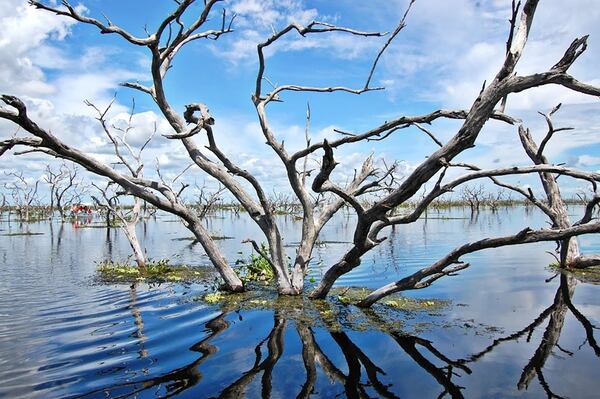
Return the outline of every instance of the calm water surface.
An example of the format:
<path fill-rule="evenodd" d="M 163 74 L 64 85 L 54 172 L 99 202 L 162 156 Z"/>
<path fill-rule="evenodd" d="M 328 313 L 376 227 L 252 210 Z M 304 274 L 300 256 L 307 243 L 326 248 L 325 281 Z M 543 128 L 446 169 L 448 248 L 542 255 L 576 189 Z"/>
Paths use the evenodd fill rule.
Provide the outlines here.
<path fill-rule="evenodd" d="M 197 300 L 207 289 L 207 285 L 164 284 L 157 286 L 100 285 L 93 280 L 96 262 L 108 258 L 125 259 L 130 251 L 119 229 L 83 228 L 57 221 L 23 225 L 5 220 L 0 221 L 0 398 L 84 398 L 159 397 L 201 398 L 218 397 L 386 397 L 390 398 L 483 397 L 597 397 L 600 390 L 600 336 L 600 287 L 562 276 L 546 281 L 555 275 L 545 267 L 553 260 L 545 251 L 555 248 L 552 243 L 489 250 L 463 258 L 473 265 L 456 277 L 443 279 L 426 290 L 410 292 L 406 296 L 452 300 L 444 310 L 434 312 L 398 313 L 392 329 L 365 328 L 364 320 L 373 325 L 381 322 L 377 313 L 365 313 L 351 306 L 343 310 L 346 320 L 360 319 L 364 323 L 322 323 L 315 325 L 301 316 L 303 311 L 243 310 L 228 312 Z M 428 218 L 387 233 L 390 238 L 363 260 L 363 265 L 339 281 L 339 285 L 377 287 L 431 263 L 457 245 L 488 236 L 514 233 L 526 225 L 535 228 L 547 226 L 542 215 L 520 209 L 483 212 L 473 219 L 467 212 L 459 209 L 441 213 L 429 213 Z M 183 239 L 191 235 L 182 225 L 166 214 L 140 225 L 139 234 L 150 257 L 201 267 L 209 264 L 200 246 Z M 308 277 L 318 280 L 326 267 L 347 249 L 354 224 L 352 217 L 340 215 L 326 227 Z M 252 221 L 224 213 L 208 220 L 212 234 L 233 237 L 219 242 L 232 261 L 249 253 L 239 240 L 260 237 Z M 282 218 L 283 233 L 291 247 L 299 238 L 299 225 L 291 218 Z M 596 235 L 579 238 L 583 251 L 600 251 L 600 238 Z M 10 235 L 19 232 L 42 233 L 38 235 Z"/>

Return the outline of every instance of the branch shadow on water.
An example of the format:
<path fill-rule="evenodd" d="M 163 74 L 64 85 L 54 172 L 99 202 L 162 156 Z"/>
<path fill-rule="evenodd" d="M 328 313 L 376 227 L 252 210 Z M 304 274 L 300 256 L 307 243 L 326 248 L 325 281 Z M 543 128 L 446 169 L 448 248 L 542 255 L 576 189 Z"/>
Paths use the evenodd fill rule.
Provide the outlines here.
<path fill-rule="evenodd" d="M 485 349 L 465 359 L 461 359 L 458 363 L 467 364 L 476 362 L 499 347 L 501 344 L 512 341 L 516 341 L 522 337 L 526 337 L 526 343 L 531 341 L 535 330 L 548 320 L 539 344 L 529 361 L 524 367 L 517 383 L 518 390 L 527 390 L 533 379 L 537 377 L 539 383 L 548 398 L 563 398 L 552 390 L 550 383 L 545 377 L 543 369 L 549 357 L 557 350 L 561 351 L 569 356 L 573 356 L 573 352 L 563 349 L 559 343 L 566 316 L 570 312 L 581 325 L 587 337 L 582 346 L 586 344 L 590 347 L 597 357 L 600 357 L 600 348 L 594 336 L 594 330 L 599 328 L 591 323 L 574 305 L 572 301 L 577 281 L 574 277 L 567 274 L 560 274 L 560 284 L 555 294 L 553 303 L 539 314 L 531 323 L 522 329 L 507 336 L 496 339 Z M 556 385 L 561 386 L 560 381 L 556 381 Z"/>
<path fill-rule="evenodd" d="M 360 344 L 357 331 L 337 327 L 329 320 L 317 325 L 301 317 L 302 309 L 286 311 L 272 310 L 266 317 L 272 320 L 272 326 L 266 335 L 256 338 L 253 357 L 244 371 L 240 369 L 244 365 L 231 360 L 231 334 L 235 329 L 244 330 L 251 321 L 241 319 L 243 313 L 224 311 L 204 324 L 206 335 L 188 350 L 199 355 L 193 362 L 167 372 L 135 381 L 120 382 L 76 396 L 82 398 L 101 397 L 116 398 L 141 397 L 173 397 L 186 391 L 211 392 L 204 397 L 230 398 L 255 397 L 259 391 L 262 398 L 281 395 L 280 388 L 285 390 L 285 397 L 310 398 L 326 394 L 322 389 L 330 389 L 326 395 L 353 398 L 368 398 L 372 397 L 397 398 L 417 389 L 411 379 L 398 379 L 396 364 L 410 367 L 429 376 L 429 384 L 438 387 L 439 397 L 463 398 L 468 395 L 466 388 L 458 383 L 462 377 L 477 375 L 477 362 L 505 343 L 524 337 L 530 342 L 536 329 L 548 321 L 540 342 L 515 385 L 520 390 L 526 389 L 535 378 L 549 398 L 561 398 L 551 387 L 552 383 L 559 385 L 559 381 L 547 381 L 543 372 L 546 361 L 553 351 L 570 352 L 560 347 L 559 340 L 567 313 L 571 312 L 585 331 L 587 345 L 600 357 L 600 349 L 594 337 L 595 326 L 573 305 L 572 300 L 576 282 L 572 277 L 562 275 L 553 303 L 524 328 L 507 336 L 495 339 L 482 351 L 454 361 L 430 340 L 414 335 L 406 334 L 396 328 L 385 328 L 386 321 L 375 311 L 364 311 L 364 315 L 373 328 L 378 340 L 384 341 L 394 360 L 381 367 L 376 364 L 385 361 L 371 354 L 377 344 Z M 142 314 L 133 308 L 132 313 L 137 327 L 143 326 Z M 149 334 L 145 331 L 139 347 L 147 355 L 148 347 L 142 347 Z M 462 383 L 468 386 L 468 380 L 463 378 Z M 293 376 L 291 385 L 288 376 Z M 288 380 L 281 379 L 287 374 Z M 215 357 L 220 352 L 221 357 Z"/>
<path fill-rule="evenodd" d="M 297 369 L 284 371 L 304 375 L 304 380 L 293 395 L 298 398 L 319 397 L 316 386 L 319 374 L 326 376 L 329 380 L 338 384 L 339 394 L 351 398 L 366 398 L 375 396 L 389 398 L 399 398 L 393 391 L 394 383 L 381 381 L 387 374 L 355 343 L 347 333 L 335 328 L 321 332 L 329 335 L 337 347 L 322 347 L 319 343 L 312 325 L 279 311 L 273 311 L 273 326 L 268 335 L 258 342 L 254 350 L 255 357 L 251 367 L 237 376 L 231 374 L 232 381 L 214 397 L 225 398 L 235 398 L 244 397 L 253 382 L 260 383 L 261 398 L 271 397 L 273 388 L 275 368 L 284 354 L 286 333 L 295 333 L 301 343 L 301 352 L 304 374 Z M 215 341 L 232 326 L 227 317 L 232 314 L 224 312 L 204 324 L 209 334 L 188 350 L 199 353 L 199 357 L 189 364 L 160 375 L 135 381 L 121 382 L 73 397 L 82 398 L 91 398 L 100 394 L 110 398 L 144 397 L 148 396 L 173 397 L 189 389 L 199 386 L 210 373 L 211 367 L 202 368 L 200 367 L 220 350 Z M 452 361 L 436 350 L 431 342 L 415 336 L 398 334 L 390 334 L 405 354 L 428 373 L 453 397 L 462 398 L 461 388 L 452 382 L 453 373 L 452 368 L 457 367 L 470 373 L 469 368 Z M 432 355 L 446 363 L 445 367 L 437 367 L 422 354 L 420 350 Z M 343 355 L 343 361 L 336 363 L 328 353 L 338 349 Z M 132 314 L 137 327 L 143 326 L 142 316 L 140 312 L 133 309 Z M 142 345 L 148 338 L 145 332 L 139 343 L 145 358 L 149 349 Z M 212 365 L 212 367 L 228 367 L 227 364 Z"/>

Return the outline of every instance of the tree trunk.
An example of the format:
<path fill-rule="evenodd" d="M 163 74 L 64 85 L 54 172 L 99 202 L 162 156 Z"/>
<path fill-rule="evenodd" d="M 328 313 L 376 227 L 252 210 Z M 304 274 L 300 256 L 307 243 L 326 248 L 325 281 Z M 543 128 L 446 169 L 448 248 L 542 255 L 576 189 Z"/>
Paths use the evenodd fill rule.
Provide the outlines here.
<path fill-rule="evenodd" d="M 346 253 L 341 260 L 328 269 L 315 290 L 309 296 L 314 299 L 324 299 L 327 295 L 337 279 L 344 274 L 359 266 L 361 262 L 361 256 L 365 254 L 369 249 L 354 246 L 351 250 Z"/>
<path fill-rule="evenodd" d="M 292 287 L 288 270 L 288 261 L 283 244 L 283 240 L 278 230 L 277 226 L 273 223 L 270 231 L 266 232 L 267 239 L 271 254 L 272 265 L 273 267 L 277 282 L 278 293 L 282 295 L 296 295 L 300 293 Z"/>
<path fill-rule="evenodd" d="M 127 223 L 123 226 L 123 230 L 126 236 L 133 251 L 134 256 L 137 264 L 140 271 L 146 271 L 146 261 L 144 253 L 142 248 L 137 237 L 136 230 L 136 222 L 131 223 Z"/>
<path fill-rule="evenodd" d="M 229 265 L 216 244 L 211 238 L 210 235 L 200 222 L 191 222 L 187 220 L 188 224 L 188 229 L 193 232 L 193 233 L 202 246 L 211 261 L 216 268 L 223 279 L 228 290 L 234 292 L 240 292 L 244 290 L 243 283 L 234 271 Z"/>
<path fill-rule="evenodd" d="M 567 206 L 562 198 L 559 186 L 554 175 L 547 172 L 541 172 L 539 176 L 546 195 L 550 210 L 549 215 L 554 225 L 553 227 L 561 229 L 572 227 L 569 219 Z M 544 144 L 541 145 L 542 149 L 536 144 L 528 129 L 519 126 L 519 136 L 524 149 L 527 154 L 534 164 L 539 165 L 549 163 L 547 158 L 542 153 Z M 571 264 L 575 264 L 577 259 L 580 255 L 578 242 L 576 237 L 572 237 L 561 241 L 560 250 L 560 266 L 569 268 Z M 550 116 L 546 116 L 550 130 L 547 137 L 550 137 L 555 132 L 550 122 Z"/>
<path fill-rule="evenodd" d="M 291 283 L 293 288 L 300 293 L 303 291 L 304 285 L 305 272 L 308 266 L 313 248 L 314 248 L 315 240 L 312 238 L 308 240 L 303 240 L 299 247 L 295 258 L 294 263 L 292 270 L 292 281 Z"/>

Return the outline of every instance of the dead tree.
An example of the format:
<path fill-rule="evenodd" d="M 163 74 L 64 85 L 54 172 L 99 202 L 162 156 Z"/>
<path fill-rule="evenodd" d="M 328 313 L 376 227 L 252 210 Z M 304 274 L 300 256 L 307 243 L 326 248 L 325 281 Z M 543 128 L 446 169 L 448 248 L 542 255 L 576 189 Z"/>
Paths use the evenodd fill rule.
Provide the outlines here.
<path fill-rule="evenodd" d="M 484 186 L 480 184 L 475 186 L 467 185 L 462 188 L 461 193 L 462 200 L 470 206 L 471 213 L 479 212 L 481 203 L 485 201 L 485 191 Z"/>
<path fill-rule="evenodd" d="M 279 291 L 283 294 L 297 294 L 303 291 L 304 278 L 318 235 L 322 228 L 344 204 L 343 199 L 336 199 L 324 207 L 317 207 L 321 201 L 312 195 L 306 177 L 310 172 L 306 170 L 297 170 L 295 166 L 316 150 L 310 148 L 290 154 L 276 138 L 268 123 L 265 107 L 283 93 L 290 91 L 311 91 L 322 92 L 341 91 L 359 94 L 378 89 L 369 86 L 377 59 L 364 87 L 359 89 L 341 87 L 319 88 L 288 85 L 276 87 L 269 93 L 263 93 L 262 85 L 265 69 L 264 49 L 292 31 L 302 35 L 337 32 L 368 37 L 381 36 L 380 32 L 363 32 L 322 22 L 313 22 L 305 26 L 294 23 L 275 33 L 258 47 L 259 67 L 255 92 L 253 97 L 263 132 L 269 144 L 284 164 L 292 189 L 302 205 L 303 217 L 302 240 L 290 270 L 283 242 L 271 204 L 256 178 L 238 166 L 222 152 L 217 143 L 213 129 L 215 121 L 204 104 L 195 102 L 187 106 L 181 117 L 168 101 L 163 82 L 174 58 L 183 46 L 200 39 L 215 39 L 232 31 L 231 20 L 223 12 L 220 28 L 202 31 L 217 0 L 207 1 L 199 17 L 187 26 L 181 26 L 184 15 L 195 1 L 187 0 L 179 3 L 177 9 L 165 19 L 154 33 L 145 38 L 137 37 L 111 23 L 106 24 L 80 14 L 65 0 L 63 10 L 35 1 L 30 2 L 33 6 L 95 26 L 105 33 L 115 33 L 134 45 L 147 47 L 152 57 L 151 70 L 152 86 L 144 86 L 136 82 L 127 82 L 122 85 L 150 95 L 174 131 L 164 137 L 180 140 L 195 164 L 226 187 L 230 194 L 240 203 L 263 232 L 271 253 L 269 259 L 275 273 Z M 242 284 L 209 234 L 199 223 L 199 219 L 190 208 L 180 202 L 173 191 L 159 182 L 136 178 L 130 178 L 70 147 L 29 119 L 24 103 L 16 97 L 5 95 L 1 98 L 11 109 L 0 111 L 0 117 L 13 121 L 35 137 L 28 143 L 19 138 L 4 142 L 4 146 L 27 145 L 35 150 L 76 162 L 94 173 L 108 177 L 133 194 L 164 210 L 180 216 L 202 245 L 224 279 L 229 290 L 241 290 Z M 392 171 L 385 171 L 377 178 L 373 161 L 370 157 L 344 189 L 356 196 L 376 189 L 380 182 L 391 175 Z M 210 157 L 201 152 L 194 140 L 201 133 L 206 136 Z M 149 191 L 157 190 L 162 197 Z M 374 178 L 372 182 L 366 183 L 367 178 Z M 250 190 L 245 188 L 244 183 L 249 184 Z M 173 34 L 175 23 L 177 33 Z"/>
<path fill-rule="evenodd" d="M 49 217 L 52 218 L 54 212 L 55 206 L 54 202 L 55 200 L 55 194 L 57 190 L 57 187 L 64 178 L 65 177 L 60 169 L 56 172 L 52 169 L 50 165 L 46 164 L 45 174 L 43 179 L 46 184 L 48 184 L 50 190 L 49 209 Z"/>
<path fill-rule="evenodd" d="M 49 205 L 50 217 L 57 209 L 62 220 L 65 216 L 65 208 L 74 202 L 76 198 L 81 196 L 79 190 L 83 188 L 83 181 L 77 181 L 78 173 L 77 168 L 68 166 L 64 161 L 58 168 L 58 170 L 53 169 L 50 165 L 46 165 L 44 180 L 50 189 L 50 201 Z"/>
<path fill-rule="evenodd" d="M 222 196 L 225 191 L 225 188 L 219 185 L 217 189 L 213 191 L 211 190 L 205 185 L 201 187 L 195 185 L 197 192 L 195 203 L 198 213 L 199 217 L 203 219 L 214 211 L 219 203 L 222 199 Z"/>
<path fill-rule="evenodd" d="M 502 66 L 492 81 L 484 86 L 468 111 L 456 117 L 465 120 L 456 135 L 444 144 L 436 140 L 439 149 L 433 153 L 406 178 L 399 187 L 368 208 L 357 206 L 354 197 L 348 198 L 348 202 L 355 207 L 358 217 L 352 246 L 339 261 L 327 270 L 318 286 L 311 295 L 317 298 L 325 297 L 337 278 L 359 266 L 361 257 L 386 239 L 378 236 L 383 228 L 396 224 L 406 224 L 415 221 L 431 201 L 460 184 L 477 178 L 536 172 L 557 173 L 589 181 L 598 181 L 599 175 L 541 163 L 531 167 L 516 167 L 474 172 L 442 186 L 447 169 L 462 164 L 451 164 L 455 157 L 474 145 L 481 130 L 487 121 L 495 115 L 514 125 L 518 121 L 501 113 L 505 108 L 495 109 L 510 94 L 550 84 L 556 84 L 583 94 L 600 96 L 600 89 L 578 81 L 566 71 L 586 49 L 587 36 L 575 39 L 558 62 L 547 71 L 526 76 L 519 76 L 514 70 L 523 52 L 532 24 L 538 0 L 527 0 L 524 5 L 518 22 L 517 19 L 519 4 L 513 3 L 513 15 L 505 59 Z M 568 240 L 576 235 L 600 232 L 600 223 L 587 221 L 572 227 L 533 231 L 527 228 L 511 236 L 484 239 L 457 248 L 430 266 L 400 280 L 380 288 L 360 302 L 360 306 L 369 306 L 386 295 L 403 290 L 424 288 L 443 276 L 451 275 L 469 266 L 459 260 L 462 255 L 487 248 L 552 240 Z M 411 214 L 400 216 L 391 216 L 390 211 L 407 201 L 417 193 L 431 179 L 437 179 L 435 186 Z M 401 117 L 355 137 L 364 137 L 374 133 L 384 134 L 392 129 L 410 125 L 415 122 L 413 118 Z M 335 165 L 332 149 L 324 146 L 325 154 L 322 162 L 333 167 L 323 167 L 319 173 L 322 182 L 326 183 Z M 450 117 L 441 110 L 429 115 L 429 120 L 442 116 Z M 328 190 L 323 186 L 316 186 L 316 190 Z"/>
<path fill-rule="evenodd" d="M 4 188 L 9 192 L 14 206 L 20 221 L 29 222 L 31 219 L 31 215 L 35 206 L 39 204 L 39 198 L 38 191 L 40 180 L 30 181 L 25 177 L 22 171 L 17 172 L 5 172 L 5 175 L 14 179 L 12 181 L 4 184 Z"/>
<path fill-rule="evenodd" d="M 495 193 L 488 193 L 485 197 L 484 201 L 489 208 L 493 212 L 497 212 L 500 205 L 505 204 L 510 204 L 510 198 L 505 195 L 505 192 L 500 189 Z"/>
<path fill-rule="evenodd" d="M 103 188 L 95 184 L 92 185 L 101 193 L 101 198 L 92 195 L 92 197 L 97 206 L 104 209 L 110 215 L 118 219 L 120 228 L 124 233 L 132 250 L 137 266 L 142 271 L 146 269 L 146 257 L 136 233 L 136 227 L 140 219 L 142 202 L 138 197 L 130 197 L 133 201 L 133 206 L 128 207 L 121 204 L 119 198 L 124 196 L 128 197 L 126 192 L 112 190 L 114 185 L 111 181 Z M 107 228 L 111 227 L 107 225 Z"/>
<path fill-rule="evenodd" d="M 146 270 L 146 261 L 144 252 L 137 237 L 136 228 L 141 216 L 143 198 L 131 194 L 127 191 L 119 190 L 111 190 L 114 182 L 110 181 L 104 189 L 94 184 L 92 185 L 101 192 L 103 200 L 93 197 L 97 205 L 106 209 L 108 213 L 117 217 L 120 222 L 120 226 L 126 237 L 132 249 L 138 267 L 142 270 Z M 112 144 L 115 155 L 118 160 L 117 164 L 124 166 L 132 179 L 143 179 L 144 165 L 142 159 L 143 152 L 156 134 L 156 127 L 138 149 L 134 149 L 128 142 L 128 136 L 135 127 L 132 122 L 135 111 L 135 101 L 133 101 L 128 120 L 123 126 L 113 124 L 109 126 L 107 116 L 113 103 L 111 102 L 103 111 L 90 102 L 86 101 L 87 105 L 95 110 L 98 115 L 97 119 L 107 137 Z M 133 205 L 130 209 L 122 206 L 119 199 L 124 196 L 129 197 L 133 200 Z"/>
<path fill-rule="evenodd" d="M 6 196 L 4 193 L 0 193 L 0 195 L 2 198 L 1 202 L 0 203 L 0 216 L 5 210 L 6 212 L 7 204 Z"/>
<path fill-rule="evenodd" d="M 205 104 L 193 101 L 181 115 L 171 104 L 164 87 L 164 80 L 178 52 L 188 44 L 200 39 L 216 39 L 231 32 L 233 20 L 224 11 L 216 29 L 207 28 L 207 22 L 217 0 L 207 0 L 197 18 L 185 18 L 195 0 L 183 0 L 160 24 L 156 31 L 144 37 L 138 37 L 113 24 L 82 15 L 65 0 L 61 9 L 36 1 L 29 1 L 33 6 L 98 28 L 103 33 L 117 35 L 135 46 L 145 47 L 150 51 L 152 84 L 148 86 L 135 82 L 125 82 L 123 86 L 150 95 L 174 132 L 163 136 L 181 142 L 192 160 L 199 168 L 222 184 L 264 233 L 270 255 L 262 254 L 271 262 L 280 294 L 299 294 L 304 289 L 304 278 L 315 243 L 322 228 L 344 204 L 352 208 L 358 217 L 352 246 L 342 258 L 327 271 L 312 296 L 324 297 L 337 279 L 359 265 L 361 257 L 385 239 L 378 234 L 386 227 L 414 222 L 434 199 L 464 183 L 477 179 L 526 173 L 556 173 L 596 182 L 599 175 L 543 163 L 530 167 L 514 167 L 472 172 L 466 176 L 444 184 L 443 179 L 448 168 L 462 165 L 452 164 L 454 158 L 474 145 L 481 130 L 490 118 L 513 125 L 519 121 L 503 112 L 507 95 L 554 83 L 588 95 L 600 95 L 600 89 L 578 81 L 566 71 L 585 50 L 587 36 L 575 40 L 556 64 L 547 71 L 527 76 L 518 76 L 514 70 L 525 47 L 538 0 L 526 0 L 518 22 L 518 5 L 514 4 L 506 56 L 501 69 L 489 85 L 485 85 L 469 110 L 439 110 L 423 115 L 397 117 L 363 133 L 337 131 L 342 137 L 313 143 L 309 137 L 310 112 L 307 113 L 306 148 L 291 153 L 278 138 L 268 119 L 267 108 L 283 100 L 284 95 L 299 92 L 362 94 L 382 88 L 370 86 L 379 58 L 403 28 L 413 0 L 398 25 L 377 54 L 363 86 L 356 88 L 333 86 L 314 87 L 295 84 L 276 85 L 267 78 L 265 50 L 283 38 L 296 33 L 305 36 L 334 32 L 367 37 L 383 36 L 381 32 L 365 32 L 316 21 L 303 25 L 294 22 L 273 34 L 257 46 L 258 70 L 252 98 L 263 135 L 285 170 L 290 187 L 301 207 L 302 235 L 295 257 L 289 266 L 272 204 L 258 180 L 221 150 L 217 140 L 216 121 Z M 3 148 L 23 146 L 78 163 L 91 172 L 107 177 L 128 192 L 166 211 L 180 216 L 199 241 L 231 290 L 241 290 L 243 285 L 192 209 L 181 203 L 172 189 L 159 181 L 129 176 L 95 160 L 65 143 L 29 118 L 25 104 L 15 96 L 3 95 L 1 99 L 8 106 L 0 109 L 0 117 L 15 123 L 32 137 L 14 137 L 1 143 Z M 391 135 L 413 126 L 428 135 L 439 148 L 401 182 L 396 181 L 394 165 L 377 170 L 371 157 L 367 159 L 352 181 L 344 185 L 333 181 L 332 175 L 337 164 L 333 155 L 334 150 L 352 143 L 384 140 Z M 459 256 L 488 247 L 552 240 L 564 240 L 577 235 L 600 231 L 600 224 L 587 222 L 570 228 L 533 231 L 525 229 L 514 235 L 466 245 L 454 251 L 431 267 L 424 269 L 397 286 L 388 287 L 361 304 L 365 306 L 398 289 L 421 288 L 441 277 L 465 268 L 464 264 L 457 263 Z M 423 126 L 439 119 L 456 119 L 464 121 L 455 136 L 445 144 Z M 393 210 L 409 200 L 429 182 L 435 182 L 434 186 L 409 215 L 392 215 Z M 309 170 L 307 163 L 321 149 L 325 154 L 315 170 Z M 201 150 L 197 143 L 202 137 L 205 149 Z M 264 82 L 269 82 L 272 88 L 265 91 Z"/>
<path fill-rule="evenodd" d="M 594 210 L 600 203 L 600 195 L 597 191 L 596 179 L 589 179 L 594 195 L 586 201 L 584 214 L 580 220 L 574 223 L 570 221 L 567 206 L 561 194 L 558 179 L 562 175 L 549 172 L 537 172 L 546 197 L 544 201 L 536 198 L 531 189 L 526 190 L 500 181 L 496 178 L 492 178 L 495 184 L 519 193 L 549 217 L 553 229 L 564 229 L 589 223 L 594 219 Z M 520 125 L 518 131 L 523 148 L 528 156 L 535 165 L 542 165 L 551 163 L 544 154 L 545 148 L 555 134 L 564 131 L 572 130 L 572 128 L 555 128 L 551 117 L 561 108 L 560 103 L 547 114 L 539 112 L 545 119 L 549 130 L 539 145 L 535 142 L 529 130 Z M 588 256 L 581 255 L 576 237 L 567 237 L 566 239 L 559 241 L 559 254 L 558 261 L 561 267 L 576 268 L 585 268 L 593 265 L 600 264 L 600 255 Z"/>

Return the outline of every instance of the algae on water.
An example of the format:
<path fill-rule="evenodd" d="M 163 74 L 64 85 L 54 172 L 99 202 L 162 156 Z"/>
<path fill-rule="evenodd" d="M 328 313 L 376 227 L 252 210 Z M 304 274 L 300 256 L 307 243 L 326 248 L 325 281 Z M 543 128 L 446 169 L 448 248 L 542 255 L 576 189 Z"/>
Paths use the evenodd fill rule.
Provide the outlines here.
<path fill-rule="evenodd" d="M 195 299 L 211 306 L 215 306 L 225 313 L 264 310 L 285 314 L 286 318 L 292 319 L 316 327 L 325 327 L 331 331 L 341 331 L 346 328 L 358 331 L 362 331 L 374 329 L 398 332 L 405 332 L 407 328 L 417 328 L 421 330 L 426 326 L 431 326 L 435 324 L 435 317 L 444 309 L 450 306 L 450 301 L 435 299 L 422 299 L 410 298 L 399 295 L 393 295 L 385 302 L 374 305 L 372 309 L 362 309 L 352 305 L 367 296 L 372 291 L 361 288 L 334 288 L 327 299 L 319 300 L 310 299 L 305 296 L 279 296 L 274 286 L 265 286 L 254 283 L 253 289 L 240 293 L 231 293 L 218 291 L 209 293 Z"/>
<path fill-rule="evenodd" d="M 215 273 L 211 268 L 195 267 L 191 267 L 184 265 L 171 265 L 167 259 L 162 259 L 157 261 L 151 260 L 147 262 L 145 270 L 141 270 L 138 266 L 120 262 L 104 261 L 100 263 L 97 268 L 97 277 L 101 282 L 110 283 L 124 283 L 147 282 L 151 283 L 160 282 L 206 282 L 214 279 Z"/>

